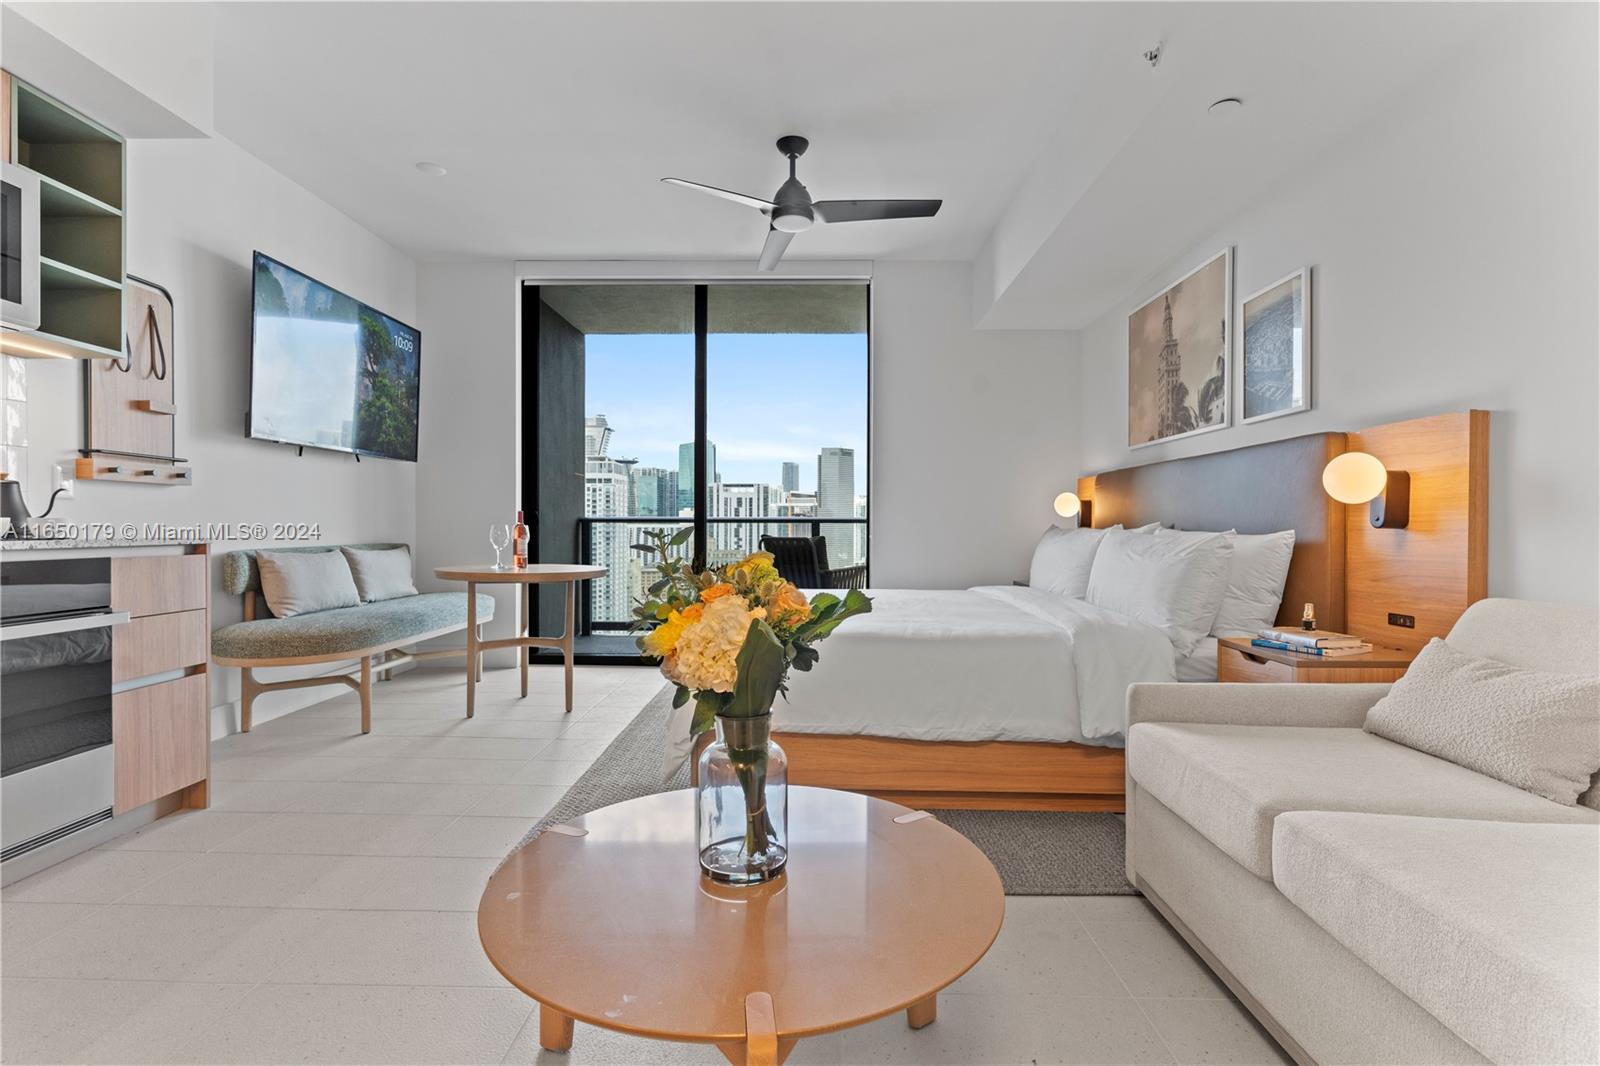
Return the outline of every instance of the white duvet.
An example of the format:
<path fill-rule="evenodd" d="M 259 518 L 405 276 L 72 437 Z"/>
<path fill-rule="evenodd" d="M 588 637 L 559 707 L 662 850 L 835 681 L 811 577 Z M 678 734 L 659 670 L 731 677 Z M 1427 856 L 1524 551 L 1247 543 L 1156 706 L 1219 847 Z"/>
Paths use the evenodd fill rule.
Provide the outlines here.
<path fill-rule="evenodd" d="M 818 646 L 822 659 L 810 673 L 791 673 L 788 697 L 773 708 L 778 730 L 842 735 L 857 734 L 935 741 L 1068 741 L 1118 745 L 1125 729 L 1125 689 L 1135 681 L 1174 681 L 1174 648 L 1158 629 L 1087 603 L 1029 587 L 991 586 L 959 591 L 871 590 L 873 612 L 849 620 Z M 687 737 L 690 706 L 680 710 L 668 729 L 672 742 Z"/>

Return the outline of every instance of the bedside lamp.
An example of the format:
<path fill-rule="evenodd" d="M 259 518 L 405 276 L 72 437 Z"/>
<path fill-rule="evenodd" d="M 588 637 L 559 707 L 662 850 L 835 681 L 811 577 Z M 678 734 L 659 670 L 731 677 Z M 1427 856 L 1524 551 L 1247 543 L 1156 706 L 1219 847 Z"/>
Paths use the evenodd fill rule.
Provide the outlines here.
<path fill-rule="evenodd" d="M 1388 471 L 1376 457 L 1364 452 L 1347 452 L 1336 457 L 1327 464 L 1322 475 L 1323 487 L 1329 496 L 1350 506 L 1370 502 L 1370 522 L 1374 528 L 1406 528 L 1409 518 L 1409 474 L 1404 471 Z"/>
<path fill-rule="evenodd" d="M 1086 527 L 1090 524 L 1089 512 L 1089 504 L 1078 497 L 1074 492 L 1064 491 L 1057 496 L 1054 501 L 1054 510 L 1060 517 L 1067 518 L 1077 517 L 1079 527 Z"/>

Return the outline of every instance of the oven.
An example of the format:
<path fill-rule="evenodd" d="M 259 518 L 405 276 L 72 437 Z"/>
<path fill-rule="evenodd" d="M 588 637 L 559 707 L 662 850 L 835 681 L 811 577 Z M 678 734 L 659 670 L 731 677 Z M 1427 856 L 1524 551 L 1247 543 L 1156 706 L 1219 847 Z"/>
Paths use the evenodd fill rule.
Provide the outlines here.
<path fill-rule="evenodd" d="M 0 568 L 0 862 L 13 858 L 112 817 L 115 775 L 112 742 L 112 645 L 114 628 L 129 621 L 128 613 L 111 610 L 109 557 L 6 561 Z"/>
<path fill-rule="evenodd" d="M 0 324 L 13 329 L 36 330 L 41 326 L 40 288 L 40 184 L 38 175 L 25 167 L 9 163 L 0 163 Z"/>

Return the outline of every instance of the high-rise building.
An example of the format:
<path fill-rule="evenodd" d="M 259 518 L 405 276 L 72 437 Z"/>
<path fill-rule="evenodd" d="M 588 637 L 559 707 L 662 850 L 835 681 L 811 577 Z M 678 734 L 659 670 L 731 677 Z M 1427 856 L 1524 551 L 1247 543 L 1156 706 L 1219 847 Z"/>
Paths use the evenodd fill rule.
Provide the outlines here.
<path fill-rule="evenodd" d="M 636 467 L 633 472 L 634 515 L 642 515 L 672 517 L 678 515 L 678 471 L 655 467 Z"/>
<path fill-rule="evenodd" d="M 783 462 L 781 483 L 785 492 L 796 492 L 799 488 L 799 464 L 795 462 Z"/>
<path fill-rule="evenodd" d="M 601 414 L 586 417 L 584 427 L 586 456 L 605 456 L 609 454 L 609 444 L 612 432 L 605 415 Z"/>
<path fill-rule="evenodd" d="M 695 466 L 695 448 L 693 443 L 680 444 L 679 453 L 677 499 L 677 513 L 691 512 L 694 506 Z M 716 447 L 713 442 L 707 441 L 707 478 L 709 486 L 717 483 Z"/>
<path fill-rule="evenodd" d="M 850 448 L 836 447 L 824 447 L 818 456 L 817 513 L 819 517 L 854 517 L 856 509 L 854 450 Z M 835 567 L 849 566 L 855 557 L 854 524 L 845 523 L 836 525 L 823 524 L 822 531 L 828 542 L 829 565 Z"/>
<path fill-rule="evenodd" d="M 756 483 L 717 483 L 710 495 L 709 518 L 766 518 L 776 514 L 784 494 L 780 486 Z M 709 526 L 710 549 L 707 561 L 714 566 L 736 561 L 757 550 L 762 534 L 779 531 L 768 523 L 752 521 L 748 522 L 716 522 Z"/>

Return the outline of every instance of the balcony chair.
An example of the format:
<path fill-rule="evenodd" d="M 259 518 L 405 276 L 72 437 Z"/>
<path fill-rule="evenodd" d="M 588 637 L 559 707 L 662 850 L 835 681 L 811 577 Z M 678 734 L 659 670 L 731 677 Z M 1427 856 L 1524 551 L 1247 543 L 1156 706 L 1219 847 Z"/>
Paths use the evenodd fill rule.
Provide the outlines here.
<path fill-rule="evenodd" d="M 826 542 L 824 536 L 762 536 L 761 549 L 774 555 L 774 564 L 782 577 L 803 589 L 860 589 L 865 587 L 866 568 L 864 564 L 838 568 L 829 568 Z"/>

